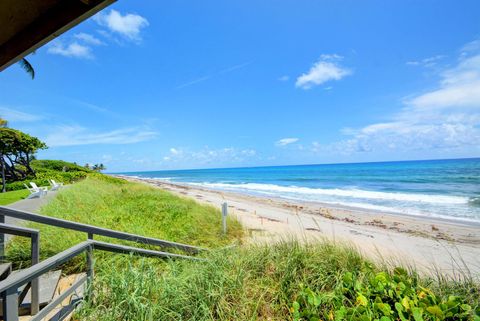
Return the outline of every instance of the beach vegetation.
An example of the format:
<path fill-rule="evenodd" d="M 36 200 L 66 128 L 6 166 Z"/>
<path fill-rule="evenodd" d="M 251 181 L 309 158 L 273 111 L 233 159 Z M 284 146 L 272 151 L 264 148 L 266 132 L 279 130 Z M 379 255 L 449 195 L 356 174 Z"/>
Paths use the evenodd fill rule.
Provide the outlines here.
<path fill-rule="evenodd" d="M 96 172 L 87 169 L 81 166 L 69 162 L 58 160 L 35 160 L 37 159 L 31 161 L 31 168 L 35 171 L 35 176 L 31 175 L 22 180 L 13 181 L 6 184 L 7 190 L 11 191 L 25 189 L 25 183 L 27 186 L 30 182 L 34 182 L 39 186 L 50 186 L 49 180 L 53 179 L 54 180 L 66 184 L 70 184 L 86 178 L 87 176 L 96 174 Z"/>
<path fill-rule="evenodd" d="M 228 232 L 226 236 L 222 234 L 220 211 L 212 206 L 201 205 L 192 200 L 176 196 L 168 192 L 146 185 L 127 181 L 98 173 L 94 173 L 83 180 L 59 191 L 56 197 L 40 209 L 40 213 L 49 216 L 150 237 L 205 247 L 214 248 L 230 245 L 241 240 L 243 233 L 241 225 L 232 217 L 228 217 Z M 31 222 L 28 226 L 40 230 L 41 259 L 44 259 L 86 240 L 87 234 Z M 7 253 L 9 261 L 15 262 L 17 266 L 27 266 L 30 259 L 28 240 L 23 238 L 15 238 L 8 244 Z M 79 257 L 67 264 L 63 269 L 68 272 L 84 270 L 85 259 Z M 97 240 L 113 242 L 117 240 L 96 236 Z M 131 245 L 126 241 L 120 243 Z"/>
<path fill-rule="evenodd" d="M 469 279 L 453 280 L 419 277 L 413 269 L 392 268 L 377 265 L 365 259 L 353 248 L 326 241 L 302 243 L 292 239 L 273 244 L 253 245 L 209 251 L 206 262 L 168 261 L 160 262 L 149 259 L 138 260 L 128 256 L 114 264 L 98 263 L 92 298 L 77 313 L 78 320 L 197 320 L 321 320 L 325 321 L 348 320 L 413 320 L 467 320 L 478 321 L 480 311 L 478 286 Z"/>
<path fill-rule="evenodd" d="M 464 295 L 445 295 L 428 287 L 433 284 L 421 280 L 416 274 L 408 273 L 406 269 L 398 267 L 394 269 L 392 273 L 385 271 L 378 271 L 367 265 L 363 267 L 362 271 L 348 271 L 343 274 L 340 280 L 331 291 L 316 291 L 302 285 L 300 290 L 291 306 L 294 321 L 307 320 L 373 320 L 387 321 L 398 320 L 404 321 L 411 320 L 419 321 L 424 320 L 480 320 L 479 314 L 478 295 L 466 301 Z"/>

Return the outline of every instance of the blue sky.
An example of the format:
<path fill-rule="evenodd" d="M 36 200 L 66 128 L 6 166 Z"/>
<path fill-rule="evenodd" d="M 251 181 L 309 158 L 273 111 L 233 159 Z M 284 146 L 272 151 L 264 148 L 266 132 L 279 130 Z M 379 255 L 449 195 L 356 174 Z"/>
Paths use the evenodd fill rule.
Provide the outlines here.
<path fill-rule="evenodd" d="M 46 141 L 50 148 L 39 153 L 40 158 L 63 159 L 80 163 L 104 163 L 110 171 L 122 171 L 396 160 L 469 157 L 480 157 L 480 46 L 479 1 L 311 1 L 141 1 L 121 0 L 94 17 L 84 22 L 28 57 L 37 72 L 33 81 L 16 64 L 0 74 L 0 116 L 9 119 L 11 127 L 21 129 Z"/>

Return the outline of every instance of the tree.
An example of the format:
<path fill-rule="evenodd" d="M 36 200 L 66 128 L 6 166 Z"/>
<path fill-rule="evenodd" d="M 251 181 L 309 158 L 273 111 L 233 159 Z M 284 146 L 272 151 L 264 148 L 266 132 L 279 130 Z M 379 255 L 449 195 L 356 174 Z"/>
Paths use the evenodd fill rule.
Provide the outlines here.
<path fill-rule="evenodd" d="M 0 161 L 2 176 L 2 191 L 5 192 L 6 188 L 6 181 L 12 181 L 23 180 L 30 176 L 35 176 L 35 172 L 31 166 L 30 162 L 34 159 L 34 155 L 38 150 L 47 148 L 46 144 L 35 137 L 29 135 L 18 130 L 6 127 L 0 127 Z"/>
<path fill-rule="evenodd" d="M 30 75 L 33 80 L 35 76 L 35 71 L 33 67 L 27 59 L 23 58 L 18 62 L 21 67 Z"/>
<path fill-rule="evenodd" d="M 106 168 L 102 163 L 100 164 L 96 164 L 91 167 L 92 170 L 99 172 L 106 169 Z"/>
<path fill-rule="evenodd" d="M 0 151 L 0 165 L 2 180 L 2 193 L 6 192 L 6 185 L 5 170 L 4 159 L 1 150 Z M 0 116 L 0 128 L 3 128 L 7 126 L 8 122 L 2 118 Z"/>

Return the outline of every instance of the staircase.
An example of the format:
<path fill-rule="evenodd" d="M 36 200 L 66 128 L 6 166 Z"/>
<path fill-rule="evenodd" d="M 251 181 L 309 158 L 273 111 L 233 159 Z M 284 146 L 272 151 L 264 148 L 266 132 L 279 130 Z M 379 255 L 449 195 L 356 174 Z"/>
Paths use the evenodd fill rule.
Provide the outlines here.
<path fill-rule="evenodd" d="M 39 308 L 42 309 L 59 296 L 74 283 L 86 275 L 85 273 L 62 276 L 62 270 L 56 270 L 43 274 L 39 279 Z M 85 291 L 85 287 L 79 287 L 76 292 L 67 296 L 58 307 L 52 310 L 45 319 L 48 320 L 69 320 L 76 306 L 83 298 Z M 19 303 L 18 308 L 19 320 L 31 320 L 31 288 L 28 284 L 18 288 Z M 21 272 L 21 270 L 12 271 L 12 263 L 4 263 L 0 265 L 0 281 L 7 280 L 9 276 L 13 276 L 17 273 Z M 3 308 L 2 299 L 0 299 L 0 316 L 3 316 Z"/>
<path fill-rule="evenodd" d="M 8 262 L 0 264 L 0 318 L 7 321 L 29 320 L 33 321 L 46 320 L 70 320 L 74 310 L 86 296 L 91 294 L 90 288 L 93 280 L 93 255 L 96 250 L 127 254 L 133 253 L 138 255 L 163 258 L 202 260 L 190 255 L 185 255 L 116 244 L 94 240 L 94 234 L 122 240 L 132 241 L 137 243 L 158 246 L 163 249 L 171 248 L 195 255 L 204 249 L 198 247 L 132 234 L 50 217 L 0 206 L 0 257 L 4 258 L 4 246 L 5 234 L 31 238 L 31 252 L 32 266 L 25 269 L 12 271 L 12 264 Z M 40 250 L 39 245 L 40 231 L 24 227 L 5 224 L 5 216 L 13 217 L 19 219 L 87 233 L 87 237 L 85 241 L 40 262 L 39 258 Z M 86 273 L 64 276 L 58 267 L 67 261 L 86 252 L 87 266 Z"/>

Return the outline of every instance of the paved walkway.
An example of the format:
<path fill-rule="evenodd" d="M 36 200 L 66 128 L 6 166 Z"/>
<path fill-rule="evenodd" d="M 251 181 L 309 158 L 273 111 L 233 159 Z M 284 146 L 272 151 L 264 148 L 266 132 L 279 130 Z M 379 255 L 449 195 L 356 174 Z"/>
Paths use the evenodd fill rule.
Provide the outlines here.
<path fill-rule="evenodd" d="M 48 191 L 47 195 L 44 195 L 46 196 L 40 198 L 24 199 L 11 204 L 6 205 L 6 207 L 10 207 L 11 208 L 25 211 L 38 213 L 40 208 L 47 203 L 53 198 L 57 195 L 57 191 Z"/>
<path fill-rule="evenodd" d="M 5 205 L 7 207 L 28 212 L 39 213 L 41 207 L 46 204 L 57 195 L 57 191 L 48 191 L 47 195 L 40 198 L 24 199 L 11 204 Z M 16 226 L 26 225 L 27 221 L 21 220 L 16 218 L 5 216 L 5 224 L 18 225 Z M 9 235 L 5 235 L 7 243 L 13 236 Z"/>

